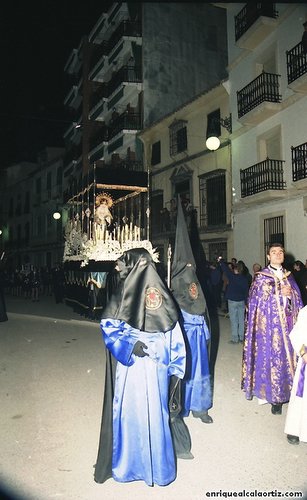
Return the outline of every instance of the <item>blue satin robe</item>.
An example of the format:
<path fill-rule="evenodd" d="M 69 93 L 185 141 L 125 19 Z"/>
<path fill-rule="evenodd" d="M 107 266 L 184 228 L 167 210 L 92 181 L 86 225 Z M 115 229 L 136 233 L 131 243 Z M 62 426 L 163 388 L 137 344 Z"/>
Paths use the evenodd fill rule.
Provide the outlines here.
<path fill-rule="evenodd" d="M 175 457 L 169 423 L 169 410 L 168 406 L 169 392 L 169 376 L 174 375 L 180 378 L 184 377 L 186 354 L 184 340 L 181 329 L 178 322 L 172 331 L 153 333 L 146 333 L 133 328 L 123 321 L 117 320 L 101 319 L 101 329 L 106 346 L 117 360 L 116 375 L 113 404 L 113 440 L 112 477 L 119 482 L 126 482 L 138 480 L 144 480 L 147 485 L 157 484 L 161 486 L 166 485 L 173 481 L 176 476 Z M 136 357 L 132 352 L 134 345 L 137 340 L 144 342 L 148 347 L 146 351 L 150 356 Z"/>
<path fill-rule="evenodd" d="M 183 324 L 189 346 L 187 357 L 187 370 L 182 384 L 183 390 L 183 408 L 180 416 L 185 417 L 189 415 L 190 410 L 200 412 L 207 411 L 212 405 L 212 390 L 210 378 L 207 342 L 210 338 L 210 332 L 203 316 L 201 315 L 193 315 L 181 310 L 183 318 Z"/>

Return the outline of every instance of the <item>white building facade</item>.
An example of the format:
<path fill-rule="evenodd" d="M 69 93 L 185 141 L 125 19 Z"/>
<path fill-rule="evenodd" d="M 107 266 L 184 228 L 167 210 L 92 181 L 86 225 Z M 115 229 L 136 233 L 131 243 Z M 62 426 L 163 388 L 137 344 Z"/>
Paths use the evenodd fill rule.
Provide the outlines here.
<path fill-rule="evenodd" d="M 302 46 L 303 23 L 307 20 L 307 4 L 261 3 L 245 4 L 233 3 L 225 5 L 227 16 L 230 96 L 230 107 L 232 114 L 232 166 L 234 255 L 239 259 L 244 260 L 250 269 L 255 261 L 265 266 L 268 244 L 279 241 L 285 245 L 289 261 L 298 260 L 305 262 L 307 255 L 307 86 L 307 57 Z"/>
<path fill-rule="evenodd" d="M 229 130 L 220 124 L 225 122 L 225 117 L 230 119 L 229 110 L 228 81 L 225 81 L 198 96 L 138 134 L 144 145 L 145 163 L 150 173 L 151 185 L 151 237 L 154 247 L 158 248 L 161 261 L 165 263 L 168 245 L 174 243 L 176 224 L 176 205 L 179 195 L 184 203 L 188 226 L 190 222 L 190 210 L 195 211 L 199 237 L 206 254 L 207 260 L 214 260 L 220 253 L 226 258 L 231 257 L 233 252 L 232 221 L 231 145 L 229 139 Z M 213 128 L 220 140 L 220 146 L 215 152 L 206 148 L 206 137 Z"/>

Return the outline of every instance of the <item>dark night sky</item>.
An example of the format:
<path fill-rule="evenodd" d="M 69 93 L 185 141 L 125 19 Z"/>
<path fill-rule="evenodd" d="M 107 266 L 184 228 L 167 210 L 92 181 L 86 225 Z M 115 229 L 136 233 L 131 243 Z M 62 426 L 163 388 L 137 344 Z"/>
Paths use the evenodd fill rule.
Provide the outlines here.
<path fill-rule="evenodd" d="M 1 104 L 0 110 L 1 118 L 0 136 L 1 144 L 0 167 L 5 167 L 17 161 L 36 161 L 37 153 L 47 146 L 61 146 L 63 132 L 69 124 L 63 122 L 68 119 L 63 103 L 68 91 L 64 76 L 64 67 L 72 50 L 78 47 L 83 35 L 88 35 L 104 10 L 104 5 L 111 4 L 102 0 L 60 0 L 18 0 L 5 3 L 5 11 L 1 13 L 1 32 L 0 37 L 1 71 L 0 82 Z"/>

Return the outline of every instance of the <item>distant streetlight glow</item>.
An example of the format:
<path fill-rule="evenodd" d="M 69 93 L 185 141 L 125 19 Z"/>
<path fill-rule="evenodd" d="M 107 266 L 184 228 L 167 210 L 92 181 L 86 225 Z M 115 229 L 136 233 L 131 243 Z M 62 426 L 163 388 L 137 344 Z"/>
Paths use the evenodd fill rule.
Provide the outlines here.
<path fill-rule="evenodd" d="M 53 214 L 53 218 L 56 220 L 59 220 L 61 217 L 61 215 L 59 211 L 55 211 Z"/>

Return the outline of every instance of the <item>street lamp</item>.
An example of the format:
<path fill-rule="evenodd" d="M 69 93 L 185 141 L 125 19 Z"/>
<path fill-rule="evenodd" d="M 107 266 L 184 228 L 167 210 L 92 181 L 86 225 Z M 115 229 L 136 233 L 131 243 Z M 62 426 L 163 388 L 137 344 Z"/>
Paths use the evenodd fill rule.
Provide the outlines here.
<path fill-rule="evenodd" d="M 216 130 L 212 130 L 207 136 L 206 141 L 206 146 L 208 150 L 214 151 L 218 149 L 220 145 L 220 140 L 218 136 L 218 134 Z M 220 118 L 221 119 L 214 119 L 213 121 L 213 125 L 220 125 L 225 128 L 231 135 L 232 131 L 232 122 L 231 113 L 229 116 L 224 119 Z"/>
<path fill-rule="evenodd" d="M 55 220 L 59 220 L 61 217 L 61 212 L 60 214 L 59 210 L 56 209 L 54 213 L 53 212 L 53 217 Z"/>

